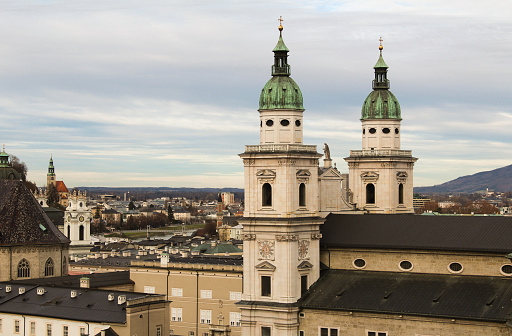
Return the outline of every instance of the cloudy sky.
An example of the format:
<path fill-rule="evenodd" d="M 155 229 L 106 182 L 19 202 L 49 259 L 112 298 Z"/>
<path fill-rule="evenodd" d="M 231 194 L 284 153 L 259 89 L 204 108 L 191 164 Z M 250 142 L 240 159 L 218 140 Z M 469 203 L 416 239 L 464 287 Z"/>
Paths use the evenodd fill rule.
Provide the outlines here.
<path fill-rule="evenodd" d="M 261 89 L 270 76 L 273 49 L 278 39 L 278 17 L 283 15 L 284 39 L 289 49 L 293 77 L 303 92 L 305 109 L 304 143 L 321 146 L 327 141 L 340 171 L 348 172 L 343 157 L 349 156 L 349 149 L 361 149 L 360 108 L 370 91 L 374 65 L 378 58 L 378 38 L 384 38 L 384 57 L 388 65 L 392 91 L 400 101 L 402 109 L 402 149 L 411 149 L 419 160 L 415 167 L 415 186 L 438 184 L 460 176 L 509 165 L 512 157 L 512 19 L 512 2 L 500 0 L 405 0 L 401 1 L 375 0 L 332 1 L 312 0 L 102 0 L 0 0 L 0 143 L 5 143 L 7 152 L 17 156 L 29 166 L 29 178 L 43 187 L 49 158 L 53 154 L 58 180 L 63 179 L 68 186 L 139 186 L 243 187 L 243 165 L 237 154 L 244 152 L 244 144 L 259 144 L 258 100 Z"/>

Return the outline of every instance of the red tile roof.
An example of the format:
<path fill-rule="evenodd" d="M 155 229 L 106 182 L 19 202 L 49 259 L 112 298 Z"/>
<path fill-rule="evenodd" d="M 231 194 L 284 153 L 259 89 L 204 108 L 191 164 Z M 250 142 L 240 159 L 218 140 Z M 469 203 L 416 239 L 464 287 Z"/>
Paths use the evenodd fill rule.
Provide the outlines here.
<path fill-rule="evenodd" d="M 62 181 L 56 181 L 56 188 L 58 192 L 69 192 L 69 191 L 66 186 L 64 182 Z"/>

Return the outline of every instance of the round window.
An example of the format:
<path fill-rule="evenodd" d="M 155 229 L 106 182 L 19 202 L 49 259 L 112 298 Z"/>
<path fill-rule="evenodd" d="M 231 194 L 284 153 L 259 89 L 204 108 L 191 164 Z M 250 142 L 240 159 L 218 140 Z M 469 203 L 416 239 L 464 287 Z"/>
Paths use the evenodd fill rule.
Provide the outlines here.
<path fill-rule="evenodd" d="M 382 131 L 384 134 L 389 134 L 390 133 L 390 129 L 388 128 L 383 128 Z"/>
<path fill-rule="evenodd" d="M 369 131 L 370 134 L 375 134 L 376 133 L 376 129 L 374 128 L 370 128 Z"/>
<path fill-rule="evenodd" d="M 295 123 L 296 126 L 299 127 L 301 126 L 301 121 L 300 120 L 296 120 Z"/>
<path fill-rule="evenodd" d="M 461 264 L 456 262 L 454 262 L 449 265 L 449 270 L 454 273 L 458 273 L 462 272 L 463 268 Z"/>
<path fill-rule="evenodd" d="M 273 120 L 270 119 L 266 121 L 266 126 L 270 127 L 273 126 L 274 123 Z"/>
<path fill-rule="evenodd" d="M 501 272 L 505 275 L 512 275 L 512 265 L 508 264 L 507 265 L 503 265 L 501 268 Z"/>
<path fill-rule="evenodd" d="M 280 121 L 280 124 L 283 126 L 287 126 L 291 123 L 288 121 L 290 120 L 284 119 Z"/>
<path fill-rule="evenodd" d="M 403 271 L 408 271 L 412 269 L 413 267 L 412 263 L 411 262 L 407 260 L 402 260 L 399 265 L 400 269 L 405 270 Z"/>
<path fill-rule="evenodd" d="M 364 268 L 366 265 L 366 261 L 364 259 L 358 258 L 359 259 L 355 259 L 353 262 L 354 267 L 359 268 Z"/>
<path fill-rule="evenodd" d="M 399 134 L 399 129 L 397 128 L 395 128 L 395 134 Z"/>

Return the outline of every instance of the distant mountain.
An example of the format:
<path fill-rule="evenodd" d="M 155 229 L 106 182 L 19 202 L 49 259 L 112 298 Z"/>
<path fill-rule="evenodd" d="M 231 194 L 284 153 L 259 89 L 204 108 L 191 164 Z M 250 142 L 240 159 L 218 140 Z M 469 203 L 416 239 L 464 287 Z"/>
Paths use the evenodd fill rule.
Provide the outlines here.
<path fill-rule="evenodd" d="M 464 176 L 442 184 L 428 187 L 418 187 L 414 188 L 414 193 L 471 193 L 480 191 L 484 191 L 488 188 L 495 191 L 503 192 L 512 191 L 512 165 L 511 165 L 489 171 L 480 172 L 472 175 Z"/>

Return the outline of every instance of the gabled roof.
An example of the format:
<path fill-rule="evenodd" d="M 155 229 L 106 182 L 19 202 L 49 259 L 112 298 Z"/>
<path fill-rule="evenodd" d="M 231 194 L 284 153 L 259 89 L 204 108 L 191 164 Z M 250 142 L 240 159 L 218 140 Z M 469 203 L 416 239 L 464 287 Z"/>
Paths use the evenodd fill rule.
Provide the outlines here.
<path fill-rule="evenodd" d="M 58 229 L 48 217 L 30 191 L 27 189 L 22 181 L 8 180 L 0 180 L 0 245 L 50 244 L 67 244 L 70 242 Z"/>
<path fill-rule="evenodd" d="M 56 181 L 56 188 L 58 192 L 67 192 L 65 193 L 69 192 L 69 191 L 64 182 L 62 181 Z"/>
<path fill-rule="evenodd" d="M 329 270 L 309 289 L 301 305 L 305 308 L 399 314 L 504 322 L 510 320 L 512 311 L 512 278 L 460 275 L 451 275 L 345 270 Z"/>
<path fill-rule="evenodd" d="M 367 214 L 363 215 L 351 214 L 329 214 L 321 228 L 322 237 L 320 245 L 328 247 L 355 248 L 395 249 L 482 252 L 488 252 L 508 254 L 512 252 L 512 217 L 490 216 L 447 216 L 393 215 Z"/>

